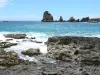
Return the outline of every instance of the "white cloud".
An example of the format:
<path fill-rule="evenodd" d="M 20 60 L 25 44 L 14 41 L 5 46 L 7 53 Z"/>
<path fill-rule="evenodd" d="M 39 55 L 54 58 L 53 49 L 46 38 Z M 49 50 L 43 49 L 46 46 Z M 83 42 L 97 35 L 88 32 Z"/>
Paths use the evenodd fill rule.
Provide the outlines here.
<path fill-rule="evenodd" d="M 3 7 L 7 5 L 8 1 L 9 0 L 0 0 L 0 7 Z"/>

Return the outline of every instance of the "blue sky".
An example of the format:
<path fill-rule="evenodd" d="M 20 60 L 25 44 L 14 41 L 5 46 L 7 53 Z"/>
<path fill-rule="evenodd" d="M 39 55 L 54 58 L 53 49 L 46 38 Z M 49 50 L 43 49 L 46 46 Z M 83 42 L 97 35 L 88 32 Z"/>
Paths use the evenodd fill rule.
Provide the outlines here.
<path fill-rule="evenodd" d="M 54 19 L 58 19 L 60 17 L 58 16 L 63 16 L 63 17 L 66 21 L 69 17 L 74 16 L 76 18 L 80 18 L 84 17 L 89 16 L 93 18 L 94 17 L 100 17 L 100 0 L 0 0 L 0 20 L 32 20 L 36 21 L 37 20 L 41 20 L 42 18 L 43 12 L 47 10 L 54 16 Z"/>

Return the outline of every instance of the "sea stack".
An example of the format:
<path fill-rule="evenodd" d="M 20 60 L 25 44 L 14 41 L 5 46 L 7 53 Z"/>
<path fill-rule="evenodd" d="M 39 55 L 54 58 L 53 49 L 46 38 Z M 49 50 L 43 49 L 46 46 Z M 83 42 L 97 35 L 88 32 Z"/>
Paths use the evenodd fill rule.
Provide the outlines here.
<path fill-rule="evenodd" d="M 67 21 L 70 22 L 76 22 L 75 18 L 73 17 L 69 17 L 71 18 Z"/>
<path fill-rule="evenodd" d="M 89 22 L 90 18 L 88 17 L 84 17 L 86 18 L 82 18 L 81 21 L 82 22 Z"/>
<path fill-rule="evenodd" d="M 53 16 L 47 11 L 45 11 L 43 15 L 43 19 L 40 21 L 45 22 L 53 22 L 54 20 L 53 21 Z"/>
<path fill-rule="evenodd" d="M 61 16 L 60 15 L 59 22 L 63 22 L 63 17 Z"/>

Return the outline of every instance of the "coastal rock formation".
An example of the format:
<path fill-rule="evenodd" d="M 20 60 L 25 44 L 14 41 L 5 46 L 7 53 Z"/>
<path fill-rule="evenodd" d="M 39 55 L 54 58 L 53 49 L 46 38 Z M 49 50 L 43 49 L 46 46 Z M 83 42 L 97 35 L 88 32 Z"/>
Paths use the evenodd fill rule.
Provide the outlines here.
<path fill-rule="evenodd" d="M 5 52 L 3 48 L 0 48 L 0 69 L 4 69 L 11 66 L 10 66 L 19 65 L 19 64 L 25 64 L 26 63 L 26 61 L 25 61 L 19 58 L 18 54 L 14 52 L 6 52 L 6 51 Z M 28 62 L 27 62 L 28 63 Z"/>
<path fill-rule="evenodd" d="M 17 43 L 13 43 L 7 42 L 0 42 L 0 48 L 9 48 L 9 47 L 17 45 Z"/>
<path fill-rule="evenodd" d="M 77 19 L 76 22 L 80 22 L 80 19 Z"/>
<path fill-rule="evenodd" d="M 47 11 L 45 11 L 43 15 L 42 23 L 43 22 L 53 22 L 54 20 L 53 21 L 53 16 Z"/>
<path fill-rule="evenodd" d="M 88 21 L 94 23 L 100 22 L 100 18 L 93 18 Z"/>
<path fill-rule="evenodd" d="M 78 60 L 76 61 L 80 61 L 85 64 L 91 65 L 95 64 L 93 65 L 97 65 L 99 64 L 100 66 L 100 55 L 99 57 L 100 53 L 99 51 L 100 49 L 100 39 L 98 38 L 81 37 L 80 37 L 52 37 L 54 38 L 49 38 L 48 41 L 48 45 L 49 43 L 48 48 L 48 52 L 47 56 L 53 58 L 57 59 L 58 60 L 74 61 Z"/>
<path fill-rule="evenodd" d="M 22 50 L 22 54 L 31 56 L 38 55 L 40 54 L 40 50 L 39 49 L 35 49 L 31 48 L 30 49 L 23 51 Z"/>
<path fill-rule="evenodd" d="M 69 17 L 71 18 L 67 21 L 70 22 L 76 22 L 75 18 L 73 17 Z"/>
<path fill-rule="evenodd" d="M 5 52 L 3 48 L 0 48 L 0 75 L 99 75 L 100 73 L 100 61 L 99 63 L 100 57 L 100 38 L 81 37 L 76 37 L 64 36 L 60 37 L 62 36 L 58 37 L 53 37 L 49 38 L 47 43 L 48 47 L 48 52 L 46 55 L 44 54 L 37 55 L 33 56 L 37 59 L 38 59 L 35 63 L 33 62 L 26 61 L 19 58 L 17 54 L 14 52 Z"/>
<path fill-rule="evenodd" d="M 26 37 L 28 35 L 24 34 L 5 34 L 7 35 L 3 35 L 7 38 L 11 38 L 18 39 L 22 39 Z"/>
<path fill-rule="evenodd" d="M 62 15 L 61 17 L 60 15 L 59 22 L 63 22 L 64 21 Z"/>
<path fill-rule="evenodd" d="M 87 22 L 91 19 L 88 17 L 84 17 L 86 18 L 82 18 L 81 21 L 82 22 Z"/>

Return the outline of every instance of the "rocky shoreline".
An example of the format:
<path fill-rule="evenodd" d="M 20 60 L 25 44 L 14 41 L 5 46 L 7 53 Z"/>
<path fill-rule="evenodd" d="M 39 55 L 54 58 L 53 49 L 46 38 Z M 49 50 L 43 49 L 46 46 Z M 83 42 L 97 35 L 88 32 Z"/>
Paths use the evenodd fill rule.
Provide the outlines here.
<path fill-rule="evenodd" d="M 25 55 L 33 56 L 39 60 L 31 62 L 27 60 L 23 60 L 19 58 L 18 54 L 14 52 L 5 52 L 4 50 L 4 46 L 2 49 L 2 42 L 0 44 L 0 75 L 99 75 L 100 73 L 100 38 L 94 37 L 85 37 L 67 36 L 55 36 L 57 37 L 52 37 L 48 38 L 48 41 L 44 43 L 47 45 L 47 51 L 49 51 L 45 54 L 41 53 L 38 48 L 36 52 L 35 50 L 37 49 L 33 49 L 31 48 L 22 52 Z M 6 45 L 8 45 L 8 43 L 4 43 L 3 46 Z M 15 38 L 15 33 L 14 36 L 13 34 L 14 38 Z M 18 39 L 20 38 L 17 35 Z M 25 37 L 27 36 L 25 35 L 24 35 Z M 12 46 L 14 45 L 9 45 Z"/>

